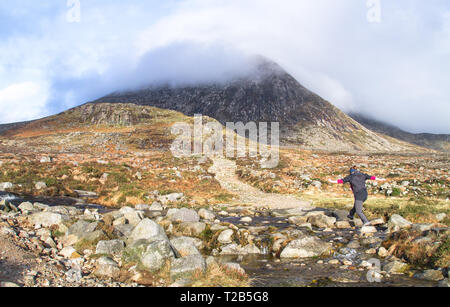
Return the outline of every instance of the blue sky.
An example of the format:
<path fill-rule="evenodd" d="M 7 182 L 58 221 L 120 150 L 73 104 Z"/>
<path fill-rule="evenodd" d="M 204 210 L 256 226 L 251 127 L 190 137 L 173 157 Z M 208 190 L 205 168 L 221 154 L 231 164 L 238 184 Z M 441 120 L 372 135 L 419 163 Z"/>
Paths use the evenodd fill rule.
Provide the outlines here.
<path fill-rule="evenodd" d="M 0 0 L 0 123 L 33 119 L 53 114 L 97 98 L 116 90 L 160 81 L 187 82 L 201 82 L 218 79 L 245 71 L 246 59 L 253 55 L 263 55 L 277 62 L 306 86 L 345 111 L 354 110 L 391 123 L 413 132 L 450 133 L 450 89 L 448 82 L 450 75 L 450 3 L 446 0 L 390 0 L 370 1 L 380 4 L 380 22 L 374 23 L 368 22 L 367 15 L 369 11 L 366 0 L 280 0 L 181 0 L 157 1 L 79 0 L 81 22 L 68 22 L 67 15 L 70 8 L 66 0 Z"/>

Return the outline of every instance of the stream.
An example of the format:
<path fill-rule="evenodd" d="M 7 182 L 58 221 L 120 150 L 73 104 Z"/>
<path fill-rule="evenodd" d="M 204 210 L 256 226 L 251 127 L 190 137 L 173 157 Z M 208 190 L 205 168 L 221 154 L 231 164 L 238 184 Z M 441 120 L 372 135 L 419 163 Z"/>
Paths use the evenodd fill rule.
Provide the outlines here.
<path fill-rule="evenodd" d="M 274 231 L 280 231 L 299 230 L 300 228 L 287 222 L 287 218 L 281 217 L 273 217 L 267 213 L 252 217 L 252 223 L 242 223 L 239 217 L 218 217 L 220 221 L 230 223 L 240 228 L 259 227 L 270 227 L 272 232 L 266 231 L 257 235 L 255 242 L 258 242 L 262 255 L 235 256 L 220 256 L 222 262 L 237 262 L 242 266 L 250 277 L 252 286 L 259 287 L 292 287 L 315 286 L 338 287 L 436 287 L 438 282 L 420 280 L 404 275 L 390 275 L 378 283 L 370 283 L 367 278 L 367 270 L 362 270 L 357 266 L 363 261 L 378 257 L 374 255 L 369 255 L 364 252 L 371 246 L 370 242 L 365 247 L 345 248 L 351 240 L 358 240 L 359 236 L 357 230 L 347 229 L 342 230 L 336 229 L 331 232 L 316 230 L 308 231 L 325 241 L 332 242 L 339 247 L 333 256 L 322 258 L 285 260 L 273 257 L 264 243 L 270 240 L 270 234 Z M 66 206 L 84 210 L 89 209 L 94 209 L 101 213 L 106 213 L 114 210 L 100 205 L 86 204 L 83 199 L 66 197 L 23 197 L 10 193 L 0 192 L 0 201 L 6 200 L 17 206 L 24 201 L 37 202 L 51 206 Z M 332 265 L 327 263 L 330 259 L 349 260 L 354 264 L 344 268 L 341 264 Z M 384 239 L 385 234 L 381 226 L 373 237 L 373 241 Z"/>

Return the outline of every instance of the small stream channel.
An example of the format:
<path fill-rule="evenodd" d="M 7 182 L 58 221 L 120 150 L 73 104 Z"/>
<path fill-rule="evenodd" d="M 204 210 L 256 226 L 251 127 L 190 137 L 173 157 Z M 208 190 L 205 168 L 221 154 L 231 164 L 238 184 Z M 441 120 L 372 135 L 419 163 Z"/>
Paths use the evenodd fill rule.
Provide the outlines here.
<path fill-rule="evenodd" d="M 263 251 L 265 255 L 233 256 L 222 256 L 221 260 L 227 262 L 235 262 L 240 263 L 252 280 L 252 286 L 265 287 L 298 287 L 305 286 L 352 287 L 431 287 L 438 286 L 436 282 L 420 280 L 404 275 L 392 275 L 379 283 L 370 283 L 367 279 L 367 270 L 360 271 L 358 266 L 361 261 L 376 257 L 375 255 L 369 255 L 364 252 L 369 246 L 354 248 L 342 248 L 331 257 L 325 258 L 283 260 L 273 257 L 263 242 L 270 240 L 270 233 L 286 230 L 299 230 L 300 228 L 288 223 L 287 218 L 270 216 L 266 214 L 253 217 L 251 223 L 242 223 L 239 217 L 218 217 L 221 222 L 228 222 L 240 228 L 258 227 L 267 226 L 271 228 L 271 232 L 264 232 L 258 235 L 259 248 Z M 114 210 L 100 205 L 86 204 L 82 199 L 66 197 L 23 197 L 10 193 L 0 192 L 0 201 L 7 200 L 17 206 L 24 201 L 37 202 L 51 206 L 67 206 L 82 209 L 96 209 L 100 213 L 106 213 Z M 310 232 L 326 241 L 331 242 L 335 245 L 342 246 L 353 240 L 358 240 L 359 236 L 357 230 L 340 230 L 336 229 L 331 232 L 316 231 Z M 341 264 L 337 265 L 327 264 L 330 259 L 351 260 L 354 266 L 343 268 Z M 375 238 L 384 239 L 384 232 L 382 227 L 379 232 L 374 235 Z M 317 263 L 320 259 L 324 263 Z"/>

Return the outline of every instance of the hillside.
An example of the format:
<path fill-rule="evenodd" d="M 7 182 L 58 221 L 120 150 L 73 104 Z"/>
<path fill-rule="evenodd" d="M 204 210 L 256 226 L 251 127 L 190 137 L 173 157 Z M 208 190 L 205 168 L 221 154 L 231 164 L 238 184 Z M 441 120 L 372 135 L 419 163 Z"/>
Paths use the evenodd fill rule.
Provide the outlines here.
<path fill-rule="evenodd" d="M 265 60 L 260 61 L 253 74 L 221 84 L 206 84 L 194 86 L 175 87 L 167 86 L 151 86 L 141 90 L 113 93 L 92 103 L 127 103 L 152 106 L 178 111 L 190 116 L 197 114 L 202 114 L 214 118 L 223 124 L 227 122 L 279 122 L 281 130 L 281 141 L 285 144 L 300 145 L 305 148 L 314 149 L 335 150 L 402 151 L 417 151 L 422 149 L 400 141 L 374 133 L 349 117 L 331 104 L 301 85 L 298 81 L 276 64 Z"/>
<path fill-rule="evenodd" d="M 444 152 L 450 152 L 450 134 L 430 134 L 426 133 L 416 134 L 407 132 L 395 126 L 372 119 L 366 117 L 360 114 L 350 113 L 349 116 L 351 117 L 362 125 L 371 130 L 406 142 L 420 146 Z"/>

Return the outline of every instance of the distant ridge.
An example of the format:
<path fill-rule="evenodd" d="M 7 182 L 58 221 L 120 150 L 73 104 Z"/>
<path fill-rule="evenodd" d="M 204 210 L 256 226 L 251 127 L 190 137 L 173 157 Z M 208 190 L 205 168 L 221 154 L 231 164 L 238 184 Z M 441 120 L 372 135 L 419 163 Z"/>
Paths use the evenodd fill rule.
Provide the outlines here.
<path fill-rule="evenodd" d="M 450 134 L 434 134 L 424 133 L 416 134 L 407 132 L 399 128 L 394 126 L 377 120 L 371 119 L 360 114 L 354 113 L 349 113 L 348 115 L 361 124 L 367 128 L 373 131 L 387 135 L 391 137 L 396 138 L 403 141 L 439 151 L 450 153 Z"/>

